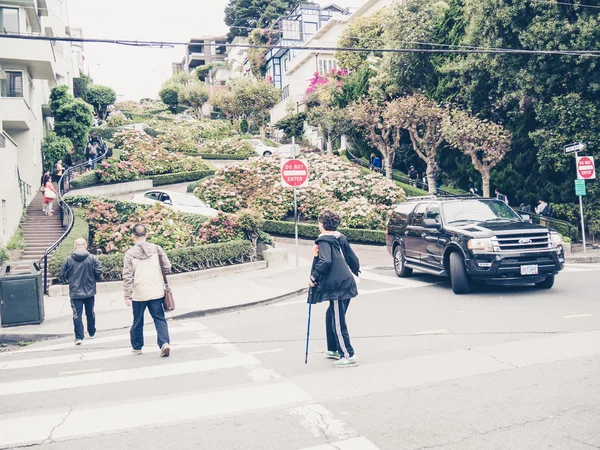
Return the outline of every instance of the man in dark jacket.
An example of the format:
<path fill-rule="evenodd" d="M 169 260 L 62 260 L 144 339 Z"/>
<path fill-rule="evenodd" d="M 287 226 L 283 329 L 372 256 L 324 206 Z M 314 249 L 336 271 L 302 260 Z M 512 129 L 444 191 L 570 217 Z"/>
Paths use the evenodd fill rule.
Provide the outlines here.
<path fill-rule="evenodd" d="M 359 260 L 351 248 L 346 237 L 340 233 L 336 231 L 340 223 L 340 216 L 330 210 L 325 210 L 319 216 L 319 225 L 321 233 L 315 242 L 314 257 L 309 284 L 310 288 L 308 301 L 312 304 L 329 301 L 329 307 L 326 314 L 327 349 L 326 356 L 331 359 L 337 359 L 333 367 L 349 367 L 358 365 L 358 360 L 351 345 L 345 317 L 351 298 L 356 297 L 358 293 L 355 278 L 360 272 Z"/>
<path fill-rule="evenodd" d="M 409 180 L 411 185 L 416 187 L 417 186 L 418 176 L 419 176 L 418 172 L 415 168 L 414 166 L 410 166 L 410 169 L 408 173 Z"/>
<path fill-rule="evenodd" d="M 102 273 L 101 265 L 97 258 L 89 253 L 87 249 L 87 243 L 85 239 L 80 238 L 75 241 L 74 251 L 71 256 L 66 259 L 61 268 L 61 278 L 69 281 L 69 288 L 75 333 L 75 345 L 81 345 L 84 338 L 84 330 L 82 316 L 84 306 L 86 314 L 88 334 L 90 339 L 94 338 L 96 333 L 94 305 L 96 290 L 96 281 L 100 280 Z"/>

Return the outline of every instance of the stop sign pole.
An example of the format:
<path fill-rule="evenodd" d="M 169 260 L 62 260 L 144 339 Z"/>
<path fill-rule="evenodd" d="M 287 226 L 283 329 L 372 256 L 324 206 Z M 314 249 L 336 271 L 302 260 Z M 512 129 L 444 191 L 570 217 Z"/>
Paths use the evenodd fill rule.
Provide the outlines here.
<path fill-rule="evenodd" d="M 579 163 L 580 160 L 579 155 L 579 151 L 585 149 L 585 144 L 581 143 L 576 143 L 569 146 L 565 146 L 565 153 L 568 155 L 567 148 L 571 147 L 574 151 L 576 162 L 577 179 L 583 179 L 583 183 L 585 183 L 585 179 L 591 179 L 595 178 L 595 169 L 593 159 L 591 161 L 591 166 L 594 172 L 590 174 L 589 166 L 588 168 L 587 165 L 585 170 L 580 170 Z M 585 224 L 583 206 L 583 196 L 579 192 L 578 199 L 579 197 L 580 214 L 582 233 L 582 238 L 584 254 L 587 254 L 586 241 L 585 228 Z"/>

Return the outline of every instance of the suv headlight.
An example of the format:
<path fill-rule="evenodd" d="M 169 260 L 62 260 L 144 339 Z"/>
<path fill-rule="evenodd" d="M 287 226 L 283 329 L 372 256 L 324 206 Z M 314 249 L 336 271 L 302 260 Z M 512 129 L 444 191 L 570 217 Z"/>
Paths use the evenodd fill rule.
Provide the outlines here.
<path fill-rule="evenodd" d="M 468 249 L 474 251 L 479 251 L 492 252 L 494 251 L 491 239 L 489 238 L 484 238 L 480 239 L 470 239 L 468 242 Z"/>
<path fill-rule="evenodd" d="M 559 233 L 553 232 L 550 233 L 551 243 L 552 247 L 557 247 L 561 246 L 563 242 L 562 237 Z"/>

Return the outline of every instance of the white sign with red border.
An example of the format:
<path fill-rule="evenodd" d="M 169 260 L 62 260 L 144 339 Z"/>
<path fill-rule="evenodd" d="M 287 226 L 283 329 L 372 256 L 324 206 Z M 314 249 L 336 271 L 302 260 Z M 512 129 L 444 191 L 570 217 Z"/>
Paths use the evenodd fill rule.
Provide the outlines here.
<path fill-rule="evenodd" d="M 596 172 L 595 167 L 594 158 L 589 156 L 584 156 L 580 157 L 577 157 L 577 179 L 589 180 L 596 179 Z"/>
<path fill-rule="evenodd" d="M 293 159 L 289 160 L 283 160 L 281 166 L 281 176 L 283 187 L 298 188 L 306 187 L 308 184 L 308 164 L 306 160 L 298 159 Z"/>

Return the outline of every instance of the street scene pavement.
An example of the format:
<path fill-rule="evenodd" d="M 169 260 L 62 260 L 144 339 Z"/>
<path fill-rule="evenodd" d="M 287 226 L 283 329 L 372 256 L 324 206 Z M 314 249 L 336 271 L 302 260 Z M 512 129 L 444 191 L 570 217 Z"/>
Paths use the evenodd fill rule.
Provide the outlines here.
<path fill-rule="evenodd" d="M 364 265 L 358 297 L 352 301 L 347 315 L 352 342 L 361 364 L 349 370 L 334 369 L 325 357 L 324 305 L 313 307 L 308 363 L 304 364 L 307 318 L 305 294 L 277 303 L 205 317 L 170 321 L 172 357 L 160 359 L 153 326 L 147 324 L 143 355 L 132 355 L 127 328 L 100 331 L 94 340 L 86 339 L 81 347 L 74 347 L 72 336 L 48 340 L 0 353 L 0 448 L 15 448 L 36 444 L 43 449 L 90 449 L 125 448 L 370 449 L 593 448 L 599 446 L 600 383 L 597 376 L 600 351 L 600 306 L 597 301 L 599 264 L 567 265 L 553 289 L 480 287 L 469 296 L 455 296 L 445 280 L 426 275 L 397 279 L 384 248 L 356 246 Z M 111 318 L 99 310 L 96 318 L 99 325 Z M 307 260 L 301 257 L 303 276 L 308 276 Z M 309 242 L 299 246 L 303 255 L 310 250 Z M 277 243 L 278 247 L 294 246 L 288 241 Z"/>

